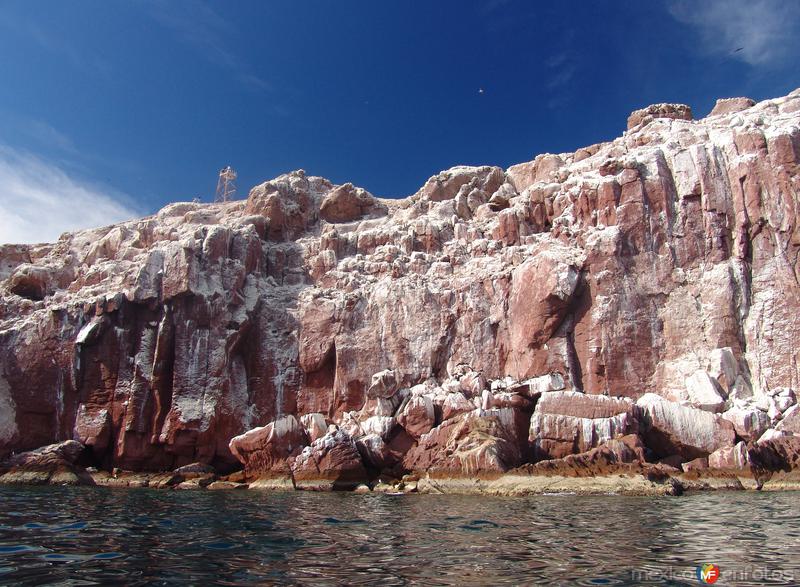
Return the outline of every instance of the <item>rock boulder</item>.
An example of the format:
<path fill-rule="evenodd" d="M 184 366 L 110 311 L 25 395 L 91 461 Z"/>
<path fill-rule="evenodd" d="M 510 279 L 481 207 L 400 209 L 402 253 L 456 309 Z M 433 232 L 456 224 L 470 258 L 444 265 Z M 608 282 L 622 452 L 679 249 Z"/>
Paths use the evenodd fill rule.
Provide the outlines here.
<path fill-rule="evenodd" d="M 639 433 L 640 410 L 634 402 L 627 398 L 615 398 L 570 391 L 543 392 L 531 417 L 529 438 L 533 448 L 533 459 L 538 460 L 561 458 L 569 454 L 582 453 L 620 436 Z"/>
<path fill-rule="evenodd" d="M 367 482 L 367 473 L 355 442 L 344 430 L 336 430 L 330 432 L 307 447 L 296 458 L 292 467 L 292 471 L 296 489 L 326 491 L 344 489 L 352 489 L 361 484 Z"/>
<path fill-rule="evenodd" d="M 660 456 L 679 455 L 686 460 L 707 456 L 718 449 L 732 447 L 735 439 L 734 425 L 716 414 L 671 402 L 655 394 L 647 393 L 637 401 L 637 405 L 644 410 L 645 429 L 643 437 L 647 446 Z"/>
<path fill-rule="evenodd" d="M 304 428 L 295 416 L 287 415 L 263 427 L 256 428 L 231 439 L 229 447 L 231 451 L 242 464 L 247 472 L 253 474 L 276 473 L 289 473 L 288 459 L 297 455 L 308 445 L 308 437 Z"/>

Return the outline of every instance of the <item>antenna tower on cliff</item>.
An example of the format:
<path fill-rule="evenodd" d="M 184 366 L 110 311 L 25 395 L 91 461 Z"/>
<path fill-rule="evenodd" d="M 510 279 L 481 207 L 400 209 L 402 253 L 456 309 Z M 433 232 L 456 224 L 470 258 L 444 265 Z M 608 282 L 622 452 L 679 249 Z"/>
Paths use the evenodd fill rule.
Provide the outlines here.
<path fill-rule="evenodd" d="M 219 171 L 219 176 L 215 198 L 215 202 L 228 202 L 234 198 L 236 191 L 236 186 L 235 181 L 237 178 L 237 172 L 229 166 L 227 166 Z"/>

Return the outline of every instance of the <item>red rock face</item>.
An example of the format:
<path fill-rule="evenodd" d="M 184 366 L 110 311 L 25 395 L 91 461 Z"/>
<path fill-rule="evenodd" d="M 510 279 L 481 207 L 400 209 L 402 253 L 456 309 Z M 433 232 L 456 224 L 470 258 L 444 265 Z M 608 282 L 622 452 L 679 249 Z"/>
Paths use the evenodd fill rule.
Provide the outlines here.
<path fill-rule="evenodd" d="M 627 133 L 612 141 L 510 167 L 457 167 L 436 175 L 405 201 L 378 200 L 361 189 L 294 172 L 254 187 L 246 201 L 217 204 L 172 204 L 153 216 L 113 226 L 67 234 L 54 244 L 0 247 L 0 457 L 72 438 L 85 444 L 94 465 L 141 470 L 168 470 L 197 461 L 224 471 L 240 466 L 271 469 L 272 439 L 257 450 L 231 452 L 231 439 L 287 416 L 320 415 L 308 430 L 320 441 L 328 423 L 354 432 L 353 446 L 369 473 L 383 466 L 449 470 L 459 462 L 500 471 L 529 458 L 529 442 L 544 449 L 540 457 L 593 449 L 597 443 L 584 434 L 583 421 L 614 416 L 583 415 L 582 399 L 541 412 L 532 435 L 531 415 L 542 393 L 561 389 L 637 400 L 649 392 L 690 411 L 663 409 L 638 431 L 649 448 L 664 457 L 697 458 L 771 432 L 794 438 L 793 408 L 800 375 L 799 266 L 800 93 L 755 104 L 743 99 L 722 103 L 706 119 L 692 120 L 689 107 L 660 104 L 635 113 Z M 360 429 L 373 415 L 394 419 L 392 431 Z M 285 468 L 293 455 L 278 451 L 274 460 Z M 633 431 L 627 424 L 613 434 Z"/>

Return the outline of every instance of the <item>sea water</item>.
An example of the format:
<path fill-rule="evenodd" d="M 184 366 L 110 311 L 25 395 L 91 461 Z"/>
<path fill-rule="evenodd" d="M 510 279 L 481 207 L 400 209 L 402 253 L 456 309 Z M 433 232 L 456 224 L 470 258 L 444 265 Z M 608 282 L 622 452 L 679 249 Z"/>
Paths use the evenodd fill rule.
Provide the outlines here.
<path fill-rule="evenodd" d="M 721 576 L 717 584 L 800 584 L 800 510 L 797 493 L 720 492 L 671 497 L 641 497 L 554 495 L 514 497 L 419 495 L 388 496 L 333 493 L 230 491 L 172 491 L 133 489 L 34 487 L 0 487 L 0 584 L 21 585 L 208 585 L 401 585 L 704 584 L 697 577 L 697 566 L 716 565 Z"/>

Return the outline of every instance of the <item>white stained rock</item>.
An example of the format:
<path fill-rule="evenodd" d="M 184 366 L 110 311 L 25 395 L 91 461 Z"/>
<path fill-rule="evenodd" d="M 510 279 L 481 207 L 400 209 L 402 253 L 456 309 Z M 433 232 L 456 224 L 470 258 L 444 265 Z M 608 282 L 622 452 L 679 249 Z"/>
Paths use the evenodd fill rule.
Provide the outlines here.
<path fill-rule="evenodd" d="M 565 389 L 565 384 L 563 376 L 559 373 L 552 373 L 544 375 L 526 380 L 522 382 L 523 386 L 518 392 L 532 399 L 544 393 L 554 391 L 560 391 Z M 524 390 L 527 386 L 527 391 Z"/>
<path fill-rule="evenodd" d="M 483 390 L 481 395 L 481 399 L 480 408 L 483 410 L 487 410 L 491 409 L 492 401 L 494 395 L 492 391 L 488 390 Z"/>
<path fill-rule="evenodd" d="M 357 438 L 363 436 L 363 433 L 361 427 L 361 423 L 359 419 L 359 413 L 355 411 L 350 411 L 342 414 L 338 427 L 339 428 L 352 438 Z"/>
<path fill-rule="evenodd" d="M 779 387 L 770 391 L 770 394 L 774 401 L 774 404 L 781 413 L 785 413 L 790 408 L 796 404 L 796 397 L 794 392 L 791 388 L 785 387 Z"/>
<path fill-rule="evenodd" d="M 741 374 L 739 374 L 729 391 L 729 398 L 737 400 L 745 400 L 750 399 L 754 396 L 752 387 L 748 379 Z"/>
<path fill-rule="evenodd" d="M 759 438 L 770 426 L 771 422 L 769 416 L 764 412 L 754 407 L 749 408 L 736 406 L 722 414 L 723 419 L 730 421 L 733 424 L 737 434 L 741 437 L 746 440 Z"/>
<path fill-rule="evenodd" d="M 711 412 L 721 412 L 725 405 L 725 400 L 717 383 L 706 371 L 700 370 L 696 370 L 690 377 L 686 378 L 685 384 L 690 404 L 700 409 Z"/>
<path fill-rule="evenodd" d="M 300 422 L 294 415 L 286 415 L 264 426 L 252 429 L 231 439 L 229 445 L 230 452 L 243 464 L 247 467 L 250 462 L 251 455 L 255 453 L 269 453 L 269 466 L 287 457 L 307 443 L 305 432 Z"/>
<path fill-rule="evenodd" d="M 433 393 L 435 386 L 426 382 L 412 386 L 409 391 L 412 397 L 429 396 Z"/>
<path fill-rule="evenodd" d="M 459 378 L 459 385 L 466 398 L 471 398 L 480 395 L 486 385 L 486 381 L 482 374 L 474 371 L 470 371 Z"/>
<path fill-rule="evenodd" d="M 429 396 L 423 395 L 413 395 L 401 410 L 397 417 L 397 423 L 401 425 L 411 436 L 418 438 L 432 429 L 435 424 L 435 409 L 433 401 Z"/>
<path fill-rule="evenodd" d="M 110 415 L 107 409 L 87 408 L 86 403 L 80 403 L 78 409 L 73 430 L 73 438 L 88 446 L 94 446 L 102 441 L 103 437 L 107 437 L 110 430 Z M 2 401 L 0 401 L 0 407 L 2 407 Z"/>
<path fill-rule="evenodd" d="M 499 392 L 504 391 L 507 387 L 506 381 L 503 379 L 499 379 L 497 380 L 492 380 L 490 386 L 491 393 L 495 393 Z"/>
<path fill-rule="evenodd" d="M 361 423 L 361 430 L 364 435 L 376 435 L 386 439 L 393 429 L 396 423 L 395 418 L 388 416 L 373 416 L 368 418 Z"/>
<path fill-rule="evenodd" d="M 301 416 L 300 420 L 302 425 L 305 429 L 311 443 L 312 442 L 322 437 L 327 433 L 328 427 L 325 417 L 322 413 L 311 413 Z"/>
<path fill-rule="evenodd" d="M 722 447 L 732 446 L 735 439 L 735 431 L 733 425 L 716 414 L 669 401 L 654 393 L 647 393 L 637 400 L 637 405 L 644 409 L 650 429 L 645 435 L 646 444 L 651 448 L 664 454 L 679 454 L 690 459 L 706 455 Z"/>
<path fill-rule="evenodd" d="M 781 420 L 784 416 L 782 412 L 777 405 L 777 403 L 774 398 L 769 398 L 769 408 L 767 413 L 770 419 L 773 423 Z"/>
<path fill-rule="evenodd" d="M 795 435 L 800 434 L 800 405 L 795 405 L 790 408 L 784 413 L 781 421 L 775 426 L 776 430 L 786 432 Z"/>
<path fill-rule="evenodd" d="M 627 398 L 615 398 L 572 391 L 557 391 L 543 393 L 537 403 L 529 424 L 529 441 L 533 444 L 538 458 L 558 458 L 569 446 L 569 451 L 583 452 L 600 445 L 618 436 L 638 432 L 640 411 L 633 401 Z M 555 444 L 559 446 L 554 453 Z"/>
<path fill-rule="evenodd" d="M 458 380 L 450 378 L 452 379 L 448 379 L 441 384 L 441 390 L 447 395 L 461 392 L 460 384 Z"/>
<path fill-rule="evenodd" d="M 709 375 L 715 379 L 726 393 L 730 393 L 739 374 L 739 367 L 737 362 L 730 347 L 715 349 L 711 352 L 709 358 Z"/>
<path fill-rule="evenodd" d="M 773 424 L 777 422 L 781 419 L 783 414 L 777 405 L 776 399 L 768 395 L 762 394 L 747 402 L 738 402 L 738 405 L 751 405 L 768 414 L 770 420 Z"/>
<path fill-rule="evenodd" d="M 389 398 L 396 393 L 399 387 L 395 372 L 392 370 L 387 369 L 374 374 L 371 379 L 371 384 L 367 392 L 368 397 L 373 398 L 377 397 L 382 398 Z"/>
<path fill-rule="evenodd" d="M 356 440 L 356 445 L 363 459 L 369 464 L 377 468 L 382 468 L 389 465 L 389 459 L 391 455 L 390 451 L 384 440 L 380 435 L 374 434 L 370 434 Z"/>
<path fill-rule="evenodd" d="M 444 400 L 442 411 L 442 417 L 443 421 L 450 419 L 462 413 L 469 412 L 476 408 L 474 404 L 467 399 L 462 393 L 450 393 Z"/>
<path fill-rule="evenodd" d="M 577 154 L 545 155 L 508 171 L 459 168 L 438 176 L 415 198 L 386 202 L 387 214 L 379 217 L 362 209 L 379 205 L 356 190 L 294 173 L 255 189 L 247 201 L 212 204 L 175 204 L 158 215 L 106 228 L 67 234 L 56 244 L 1 250 L 0 277 L 10 279 L 19 263 L 41 266 L 41 273 L 25 272 L 32 286 L 52 294 L 42 301 L 2 294 L 4 339 L 0 374 L 17 368 L 54 377 L 15 378 L 13 391 L 0 376 L 0 444 L 9 450 L 30 444 L 33 431 L 23 429 L 24 401 L 55 416 L 53 430 L 69 430 L 73 419 L 87 423 L 83 441 L 101 435 L 120 466 L 136 466 L 152 452 L 151 441 L 195 454 L 219 454 L 220 439 L 260 422 L 266 406 L 323 405 L 337 411 L 361 408 L 361 386 L 376 374 L 374 393 L 389 394 L 391 366 L 400 389 L 388 400 L 378 398 L 341 424 L 357 437 L 369 416 L 395 416 L 407 387 L 453 364 L 463 400 L 450 385 L 431 397 L 437 424 L 446 406 L 460 412 L 487 387 L 486 377 L 528 378 L 529 396 L 569 387 L 566 330 L 581 280 L 585 280 L 579 347 L 588 389 L 639 394 L 651 387 L 687 400 L 685 379 L 702 367 L 711 379 L 712 401 L 698 400 L 706 409 L 719 410 L 719 395 L 738 407 L 756 391 L 760 395 L 769 386 L 797 386 L 798 365 L 792 359 L 800 323 L 792 319 L 792 297 L 779 287 L 793 282 L 779 248 L 768 246 L 793 226 L 785 210 L 799 194 L 775 192 L 787 174 L 796 181 L 798 111 L 800 93 L 790 98 L 740 112 L 736 131 L 729 128 L 730 116 L 690 123 L 663 120 Z M 762 261 L 752 268 L 741 260 L 742 251 L 699 267 L 694 246 L 675 239 L 663 222 L 642 223 L 633 207 L 618 204 L 653 188 L 656 199 L 684 198 L 689 213 L 702 192 L 715 191 L 713 205 L 731 213 L 706 217 L 697 235 L 700 243 L 743 221 L 726 178 L 744 174 L 774 189 L 753 204 L 756 216 L 771 219 L 752 253 Z M 59 363 L 50 373 L 50 353 L 37 352 L 43 339 L 89 341 L 91 329 L 80 331 L 86 318 L 100 312 L 115 324 L 101 340 L 140 350 L 133 361 L 106 362 L 116 349 L 94 349 L 111 370 Z M 117 379 L 117 391 L 105 399 L 94 393 L 98 411 L 75 417 L 80 404 L 56 384 L 78 370 L 89 387 L 99 389 L 104 380 Z M 175 395 L 156 420 L 136 403 L 143 377 L 155 388 L 175 363 Z M 620 266 L 620 256 L 648 250 L 653 242 L 682 249 L 672 272 L 643 265 Z M 632 300 L 651 300 L 635 310 L 644 330 L 659 328 L 667 349 L 625 348 L 638 338 L 627 326 Z M 788 394 L 765 399 L 763 411 L 788 430 L 794 398 Z M 685 422 L 675 415 L 673 424 L 690 438 L 706 429 L 714 414 L 693 409 Z M 106 415 L 130 406 L 119 426 L 140 433 L 142 442 L 106 431 Z M 749 269 L 755 287 L 747 300 L 749 319 L 730 309 Z M 741 327 L 748 342 L 746 356 L 738 347 L 714 349 L 730 330 Z M 148 316 L 123 309 L 109 297 L 127 291 Z M 730 415 L 743 434 L 757 435 L 764 418 L 756 413 L 754 422 Z M 432 419 L 424 402 L 416 423 L 423 429 Z M 513 299 L 524 321 L 508 319 Z M 749 244 L 737 234 L 732 248 Z M 551 287 L 533 287 L 552 276 Z M 315 437 L 323 423 L 312 421 Z M 509 342 L 516 325 L 518 344 Z M 565 376 L 543 374 L 559 368 Z M 625 280 L 625 292 L 612 287 Z M 499 405 L 496 395 L 484 407 Z"/>
<path fill-rule="evenodd" d="M 16 416 L 16 406 L 11 395 L 11 391 L 10 387 L 4 378 L 0 376 L 0 446 L 4 443 L 9 442 L 18 434 L 18 430 Z"/>
<path fill-rule="evenodd" d="M 98 336 L 104 323 L 103 318 L 95 318 L 81 328 L 76 338 L 76 344 L 85 344 L 90 343 L 97 339 Z"/>
<path fill-rule="evenodd" d="M 758 444 L 762 444 L 771 440 L 787 436 L 791 436 L 791 434 L 787 432 L 779 430 L 773 429 L 767 429 L 757 441 Z"/>
<path fill-rule="evenodd" d="M 723 469 L 746 469 L 750 463 L 745 442 L 738 442 L 735 446 L 720 448 L 709 455 L 708 462 L 710 468 Z"/>
<path fill-rule="evenodd" d="M 401 403 L 404 396 L 403 390 L 397 393 L 388 399 L 378 397 L 374 398 L 368 398 L 361 410 L 361 417 L 365 418 L 373 416 L 393 416 Z"/>

